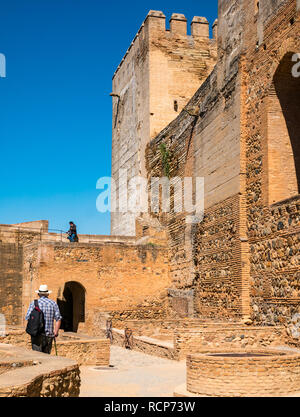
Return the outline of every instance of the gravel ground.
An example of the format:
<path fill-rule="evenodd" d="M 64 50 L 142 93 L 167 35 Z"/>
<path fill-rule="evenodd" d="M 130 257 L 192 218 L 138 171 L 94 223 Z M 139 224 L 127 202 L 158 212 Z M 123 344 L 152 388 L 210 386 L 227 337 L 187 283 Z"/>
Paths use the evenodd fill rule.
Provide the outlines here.
<path fill-rule="evenodd" d="M 100 367 L 81 367 L 81 375 L 82 383 L 80 397 L 108 397 L 112 396 L 121 397 L 172 397 L 175 389 L 179 385 L 184 384 L 186 380 L 186 366 L 185 361 L 181 362 L 172 361 L 165 359 L 148 355 L 138 352 L 129 350 L 116 346 L 111 346 L 111 368 L 107 369 Z"/>
<path fill-rule="evenodd" d="M 121 368 L 122 367 L 126 367 L 130 366 L 134 363 L 135 367 L 140 367 L 156 365 L 167 365 L 174 364 L 174 362 L 167 359 L 162 358 L 148 355 L 137 351 L 124 349 L 124 348 L 116 346 L 111 346 L 111 365 Z"/>

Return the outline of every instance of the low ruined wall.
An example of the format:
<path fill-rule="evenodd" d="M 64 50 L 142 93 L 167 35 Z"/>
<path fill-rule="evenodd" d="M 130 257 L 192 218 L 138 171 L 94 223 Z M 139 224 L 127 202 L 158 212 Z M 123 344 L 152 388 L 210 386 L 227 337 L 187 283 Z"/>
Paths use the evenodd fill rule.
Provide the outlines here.
<path fill-rule="evenodd" d="M 74 365 L 74 367 L 52 372 L 37 376 L 35 379 L 22 385 L 18 385 L 16 380 L 16 386 L 4 387 L 6 388 L 0 387 L 0 397 L 78 397 L 80 390 L 80 376 L 78 367 Z"/>
<path fill-rule="evenodd" d="M 31 348 L 30 340 L 30 336 L 23 330 L 18 328 L 14 329 L 15 328 L 8 328 L 6 332 L 6 333 L 5 337 L 0 337 L 0 343 L 8 344 L 16 346 L 18 346 L 26 348 Z"/>
<path fill-rule="evenodd" d="M 80 392 L 80 373 L 77 365 L 68 368 L 39 375 L 33 380 L 22 385 L 18 385 L 18 381 L 16 379 L 16 385 L 8 387 L 0 387 L 0 397 L 78 397 Z"/>
<path fill-rule="evenodd" d="M 251 349 L 246 352 L 252 354 L 271 354 L 271 356 L 239 357 L 212 357 L 204 353 L 187 356 L 187 391 L 202 396 L 224 397 L 271 396 L 284 396 L 294 394 L 299 392 L 300 384 L 300 375 L 299 371 L 300 359 L 299 352 L 295 353 L 265 350 L 255 350 Z M 231 354 L 240 352 L 229 350 L 217 350 L 206 352 L 206 353 L 221 354 L 227 353 Z"/>
<path fill-rule="evenodd" d="M 109 366 L 110 362 L 110 341 L 106 339 L 101 340 L 99 339 L 93 339 L 91 340 L 59 340 L 57 343 L 57 347 L 58 355 L 68 358 L 73 359 L 80 365 L 88 365 Z M 54 347 L 52 350 L 52 355 L 56 355 Z"/>
<path fill-rule="evenodd" d="M 57 341 L 57 348 L 58 356 L 69 358 L 75 360 L 80 365 L 88 365 L 109 366 L 110 362 L 110 342 L 106 339 L 95 338 L 67 333 L 61 333 Z M 26 348 L 31 350 L 31 339 L 22 329 L 9 329 L 5 337 L 0 339 L 0 342 L 3 343 Z M 52 356 L 56 355 L 55 347 L 53 342 L 51 354 Z"/>
<path fill-rule="evenodd" d="M 173 360 L 175 359 L 174 353 L 173 344 L 165 341 L 155 339 L 148 337 L 137 336 L 133 336 L 133 340 L 132 349 L 152 356 L 155 356 Z M 124 331 L 116 329 L 113 329 L 113 344 L 118 346 L 125 347 L 125 338 Z M 103 336 L 106 334 L 105 329 L 102 329 Z"/>
<path fill-rule="evenodd" d="M 159 336 L 173 340 L 174 332 L 177 328 L 186 328 L 191 329 L 198 328 L 204 326 L 224 326 L 225 323 L 210 322 L 206 320 L 200 319 L 176 319 L 168 320 L 170 319 L 162 320 L 127 320 L 123 322 L 119 322 L 114 319 L 113 322 L 113 327 L 123 329 L 126 327 L 130 328 L 136 336 L 149 336 L 154 337 Z"/>
<path fill-rule="evenodd" d="M 60 357 L 55 358 L 48 355 L 37 352 L 30 351 L 22 348 L 4 344 L 0 344 L 0 353 L 6 352 L 13 353 L 15 357 L 29 366 L 16 367 L 12 370 L 7 370 L 4 374 L 0 375 L 0 397 L 79 397 L 81 380 L 79 368 L 75 361 Z"/>
<path fill-rule="evenodd" d="M 242 348 L 242 349 L 283 345 L 285 332 L 283 327 L 264 327 L 230 326 L 227 329 L 224 324 L 219 326 L 213 325 L 206 328 L 202 327 L 198 329 L 181 328 L 176 330 L 174 334 L 174 346 L 176 358 L 180 360 L 184 358 L 189 354 L 196 353 L 208 347 L 213 349 L 221 347 L 234 349 L 237 348 Z"/>

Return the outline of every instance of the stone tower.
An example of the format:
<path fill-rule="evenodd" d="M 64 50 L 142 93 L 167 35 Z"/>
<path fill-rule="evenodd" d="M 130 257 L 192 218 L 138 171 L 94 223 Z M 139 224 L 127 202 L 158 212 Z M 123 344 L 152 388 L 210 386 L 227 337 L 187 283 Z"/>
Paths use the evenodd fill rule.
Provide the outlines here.
<path fill-rule="evenodd" d="M 117 204 L 126 190 L 126 184 L 135 176 L 146 176 L 145 161 L 145 149 L 148 142 L 152 139 L 174 119 L 176 118 L 212 70 L 216 62 L 217 49 L 216 44 L 216 22 L 213 28 L 213 40 L 209 36 L 209 23 L 205 17 L 194 17 L 191 26 L 191 35 L 187 35 L 187 20 L 183 14 L 173 14 L 170 20 L 170 29 L 166 29 L 166 16 L 160 11 L 150 11 L 113 76 L 113 93 L 112 162 L 112 176 L 116 183 L 117 189 Z M 111 215 L 111 234 L 116 235 L 135 235 L 135 214 L 128 213 L 125 208 L 117 207 L 117 212 Z"/>

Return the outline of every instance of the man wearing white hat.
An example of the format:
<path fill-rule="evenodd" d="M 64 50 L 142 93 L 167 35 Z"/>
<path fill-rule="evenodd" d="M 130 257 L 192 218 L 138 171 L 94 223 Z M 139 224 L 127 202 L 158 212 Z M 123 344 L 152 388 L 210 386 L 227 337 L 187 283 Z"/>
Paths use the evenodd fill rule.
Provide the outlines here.
<path fill-rule="evenodd" d="M 48 298 L 52 291 L 49 291 L 47 285 L 41 285 L 39 289 L 35 291 L 39 296 L 38 305 L 39 309 L 43 312 L 45 325 L 45 330 L 44 334 L 40 334 L 36 336 L 31 336 L 32 348 L 33 350 L 38 351 L 49 354 L 51 353 L 53 338 L 57 338 L 61 324 L 62 317 L 60 313 L 59 308 L 55 301 Z M 27 312 L 26 320 L 29 320 L 31 312 L 35 309 L 36 306 L 34 300 L 30 305 Z M 54 327 L 54 320 L 56 321 L 55 328 Z"/>

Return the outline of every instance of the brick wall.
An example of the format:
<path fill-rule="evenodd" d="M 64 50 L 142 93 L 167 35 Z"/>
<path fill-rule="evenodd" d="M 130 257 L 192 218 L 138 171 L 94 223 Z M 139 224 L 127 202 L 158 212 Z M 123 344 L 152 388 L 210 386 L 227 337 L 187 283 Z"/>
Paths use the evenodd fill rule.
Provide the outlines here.
<path fill-rule="evenodd" d="M 167 225 L 170 249 L 170 272 L 172 280 L 172 290 L 193 291 L 193 313 L 189 312 L 186 296 L 177 297 L 177 302 L 172 307 L 180 315 L 186 303 L 186 315 L 196 314 L 202 317 L 231 317 L 247 315 L 248 298 L 245 253 L 247 249 L 244 242 L 245 230 L 244 199 L 239 193 L 241 184 L 240 169 L 240 114 L 239 103 L 240 85 L 238 65 L 234 64 L 230 80 L 225 80 L 221 90 L 218 86 L 218 79 L 220 75 L 217 67 L 189 103 L 188 108 L 197 109 L 195 117 L 184 111 L 151 142 L 147 148 L 147 159 L 148 178 L 165 176 L 160 145 L 164 143 L 169 153 L 170 179 L 190 177 L 204 177 L 205 181 L 204 193 L 205 211 L 204 220 L 196 225 L 187 225 L 185 213 L 161 213 L 157 216 L 162 224 Z M 174 192 L 171 196 L 171 205 L 174 197 Z M 200 118 L 199 108 L 203 110 Z"/>
<path fill-rule="evenodd" d="M 292 78 L 292 54 L 299 51 L 299 14 L 295 0 L 270 2 L 263 1 L 258 9 L 254 1 L 250 8 L 247 1 L 219 1 L 218 48 L 218 59 L 216 67 L 188 104 L 187 108 L 193 108 L 194 113 L 183 112 L 160 133 L 148 146 L 146 159 L 149 178 L 165 176 L 162 157 L 159 147 L 163 142 L 169 153 L 170 177 L 201 176 L 205 177 L 205 218 L 199 226 L 189 227 L 185 224 L 185 214 L 158 215 L 159 220 L 168 227 L 170 250 L 170 269 L 173 289 L 194 290 L 194 313 L 203 317 L 218 317 L 251 316 L 257 324 L 279 324 L 289 320 L 293 314 L 299 310 L 298 289 L 299 271 L 298 246 L 299 206 L 296 195 L 299 191 L 299 129 L 297 119 L 299 112 L 298 78 Z M 183 297 L 178 303 L 178 315 L 184 304 Z M 292 200 L 277 202 L 288 197 Z"/>
<path fill-rule="evenodd" d="M 11 243 L 0 243 L 0 289 L 1 287 L 0 296 L 0 313 L 5 315 L 6 323 L 15 325 L 21 323 L 22 303 L 22 278 L 23 256 L 22 247 Z"/>
<path fill-rule="evenodd" d="M 245 326 L 220 323 L 213 323 L 215 324 L 203 326 L 196 328 L 176 328 L 174 335 L 174 348 L 176 353 L 176 357 L 180 360 L 185 358 L 187 354 L 198 353 L 205 348 L 216 349 L 220 348 L 229 349 L 234 349 L 239 348 L 243 351 L 259 347 L 279 346 L 284 344 L 285 334 L 284 328 L 278 327 L 249 327 Z"/>
<path fill-rule="evenodd" d="M 243 75 L 245 87 L 245 95 L 243 103 L 243 111 L 245 115 L 243 131 L 246 138 L 246 166 L 247 226 L 250 249 L 250 286 L 252 317 L 256 324 L 287 324 L 300 307 L 299 289 L 300 267 L 299 249 L 300 229 L 299 166 L 299 140 L 299 125 L 296 119 L 299 114 L 299 78 L 292 77 L 292 54 L 300 51 L 299 35 L 299 13 L 296 9 L 296 1 L 279 2 L 278 7 L 263 2 L 261 13 L 254 25 L 247 25 L 247 51 Z M 255 44 L 257 38 L 256 25 L 258 25 L 259 43 Z M 254 21 L 249 9 L 248 21 Z"/>
<path fill-rule="evenodd" d="M 168 262 L 166 254 L 166 248 L 152 245 L 94 244 L 58 244 L 42 243 L 26 247 L 24 258 L 24 287 L 23 308 L 25 312 L 31 299 L 35 296 L 34 291 L 42 284 L 47 284 L 52 291 L 51 298 L 61 301 L 62 305 L 66 301 L 64 292 L 66 283 L 74 282 L 78 284 L 82 290 L 84 307 L 82 307 L 83 318 L 79 318 L 79 324 L 78 331 L 94 333 L 94 328 L 100 325 L 102 315 L 107 312 L 123 321 L 129 317 L 133 319 L 142 318 L 165 317 L 167 313 L 167 289 L 170 285 L 168 273 Z M 78 298 L 78 303 L 82 302 Z"/>
<path fill-rule="evenodd" d="M 299 353 L 293 353 L 277 352 L 265 350 L 253 350 L 249 349 L 248 353 L 257 354 L 270 354 L 272 356 L 235 358 L 231 357 L 213 357 L 208 355 L 213 354 L 221 354 L 228 353 L 232 355 L 236 352 L 232 350 L 220 350 L 210 351 L 209 354 L 189 355 L 187 358 L 187 390 L 192 393 L 205 396 L 239 397 L 258 396 L 285 396 L 291 394 L 299 393 L 300 374 L 299 370 L 300 360 Z"/>

